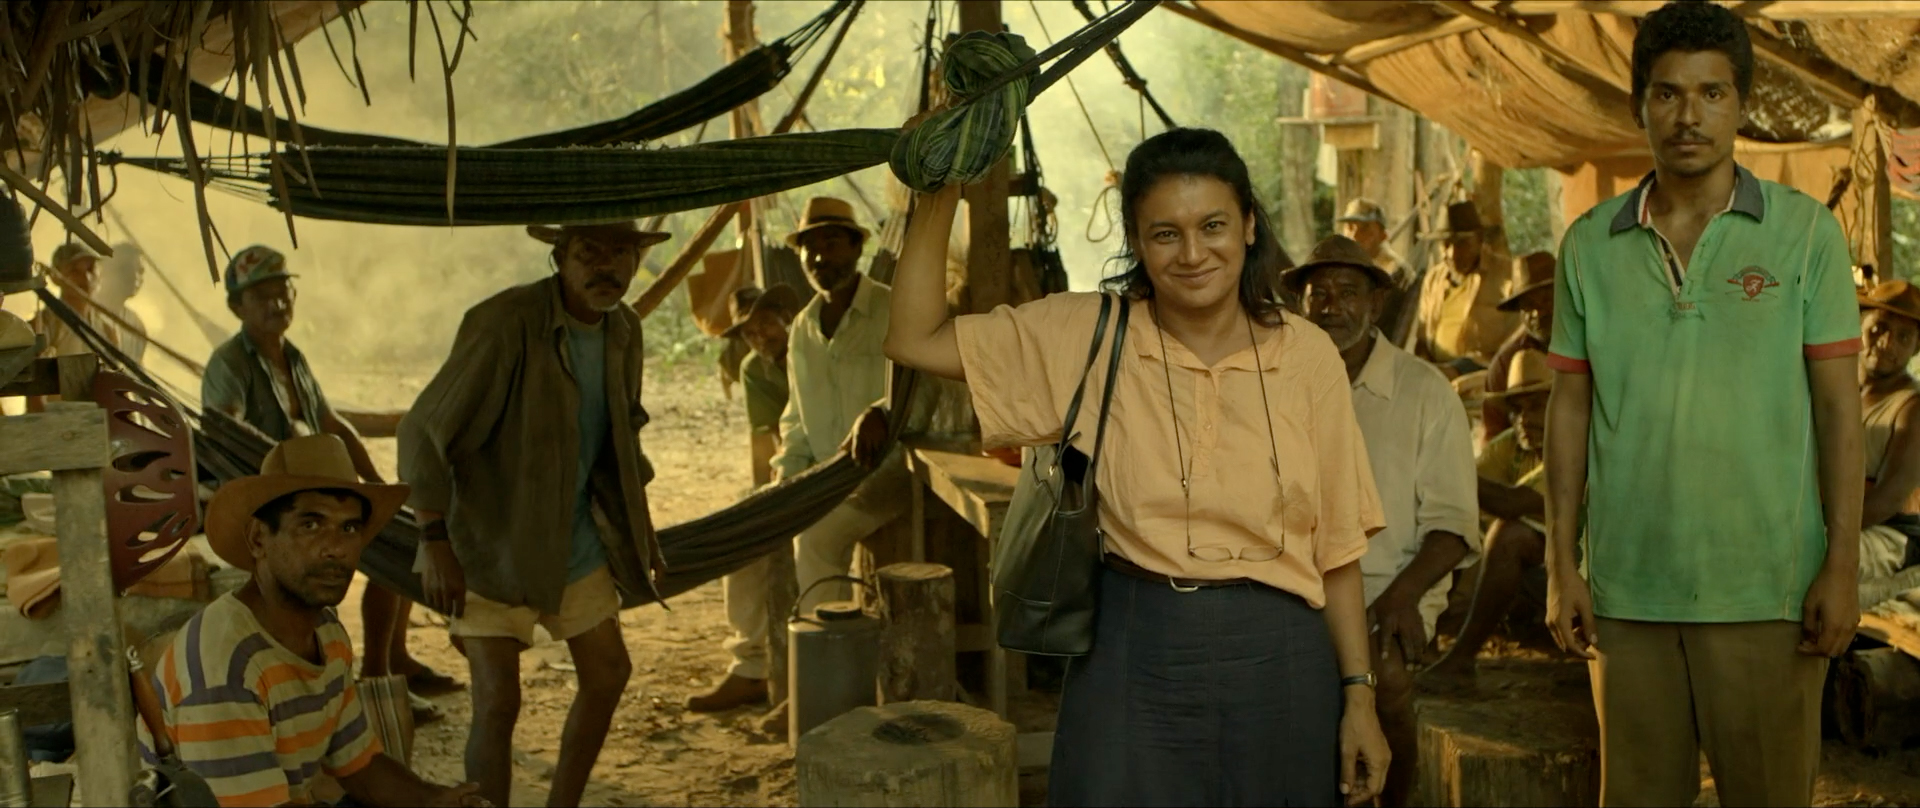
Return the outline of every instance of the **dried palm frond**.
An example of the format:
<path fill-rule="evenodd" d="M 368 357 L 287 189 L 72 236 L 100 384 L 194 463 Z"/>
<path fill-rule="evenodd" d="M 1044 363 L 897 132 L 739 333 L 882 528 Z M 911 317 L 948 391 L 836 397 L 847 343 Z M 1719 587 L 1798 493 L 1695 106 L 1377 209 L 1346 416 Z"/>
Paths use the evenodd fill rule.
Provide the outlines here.
<path fill-rule="evenodd" d="M 266 115 L 269 149 L 283 143 L 305 146 L 297 113 L 307 97 L 292 44 L 317 26 L 333 45 L 325 26 L 334 20 L 345 26 L 351 52 L 349 79 L 371 101 L 357 51 L 359 31 L 366 23 L 352 14 L 364 0 L 308 0 L 292 2 L 89 0 L 29 0 L 8 3 L 0 13 L 0 122 L 0 180 L 56 216 L 75 236 L 104 254 L 111 250 L 82 220 L 98 216 L 111 190 L 103 191 L 95 159 L 95 142 L 137 121 L 149 135 L 161 135 L 174 124 L 184 159 L 192 168 L 199 225 L 209 267 L 217 281 L 216 232 L 206 207 L 201 153 L 188 120 L 192 83 L 229 71 L 243 109 L 250 95 Z M 443 71 L 450 73 L 470 32 L 472 4 L 463 0 L 408 0 L 412 5 L 446 3 L 456 24 L 445 35 L 457 38 L 450 50 L 442 39 Z M 307 165 L 276 161 L 273 180 L 277 189 L 309 184 L 311 169 Z M 49 187 L 57 167 L 63 188 Z M 287 126 L 276 126 L 275 112 L 284 117 Z M 344 74 L 349 68 L 333 53 Z M 64 206 L 49 203 L 64 195 Z"/>

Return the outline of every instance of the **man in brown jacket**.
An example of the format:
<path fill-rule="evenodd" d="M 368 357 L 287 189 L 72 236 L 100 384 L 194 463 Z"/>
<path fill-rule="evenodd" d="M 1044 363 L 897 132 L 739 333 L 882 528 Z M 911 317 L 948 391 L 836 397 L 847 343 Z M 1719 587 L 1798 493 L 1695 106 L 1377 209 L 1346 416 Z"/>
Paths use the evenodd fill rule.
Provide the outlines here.
<path fill-rule="evenodd" d="M 659 598 L 653 581 L 663 569 L 644 491 L 653 474 L 637 436 L 649 418 L 640 404 L 643 356 L 640 317 L 621 301 L 638 269 L 641 249 L 669 238 L 626 223 L 527 228 L 532 236 L 551 245 L 554 276 L 500 293 L 468 310 L 447 361 L 399 426 L 399 466 L 424 529 L 418 563 L 429 605 L 452 616 L 450 631 L 469 659 L 473 715 L 465 758 L 468 777 L 489 801 L 505 805 L 510 795 L 512 736 L 520 706 L 519 655 L 533 643 L 536 624 L 568 644 L 578 675 L 578 692 L 563 731 L 549 805 L 578 805 L 632 668 L 617 619 L 620 608 Z"/>

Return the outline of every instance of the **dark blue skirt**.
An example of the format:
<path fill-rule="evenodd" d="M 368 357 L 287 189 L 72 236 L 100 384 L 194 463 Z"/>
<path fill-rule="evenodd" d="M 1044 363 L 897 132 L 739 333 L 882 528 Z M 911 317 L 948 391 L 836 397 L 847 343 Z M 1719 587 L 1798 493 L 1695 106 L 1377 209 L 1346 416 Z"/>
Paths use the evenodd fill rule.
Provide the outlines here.
<path fill-rule="evenodd" d="M 1205 806 L 1342 805 L 1338 789 L 1338 729 L 1343 706 L 1336 659 L 1324 615 L 1293 594 L 1259 585 L 1211 588 L 1189 592 L 1104 570 L 1093 653 L 1071 661 L 1065 684 L 1049 778 L 1049 800 L 1055 806 L 1128 805 Z"/>

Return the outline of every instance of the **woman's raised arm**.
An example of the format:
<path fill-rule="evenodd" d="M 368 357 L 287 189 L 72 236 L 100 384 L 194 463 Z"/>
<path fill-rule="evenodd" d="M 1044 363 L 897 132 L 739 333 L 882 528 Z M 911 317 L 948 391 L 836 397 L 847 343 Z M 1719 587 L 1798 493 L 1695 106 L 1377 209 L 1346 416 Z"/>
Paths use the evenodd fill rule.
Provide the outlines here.
<path fill-rule="evenodd" d="M 949 239 L 960 196 L 960 186 L 951 184 L 933 193 L 922 196 L 910 219 L 893 281 L 890 324 L 884 345 L 885 354 L 896 363 L 937 376 L 966 381 L 957 339 L 946 299 L 946 263 Z"/>

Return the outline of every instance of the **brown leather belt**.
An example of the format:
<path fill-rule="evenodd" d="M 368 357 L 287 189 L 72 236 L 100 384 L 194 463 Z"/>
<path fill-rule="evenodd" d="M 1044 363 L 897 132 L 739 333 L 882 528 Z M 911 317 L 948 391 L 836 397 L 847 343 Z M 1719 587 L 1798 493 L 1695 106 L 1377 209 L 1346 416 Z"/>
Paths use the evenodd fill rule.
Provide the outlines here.
<path fill-rule="evenodd" d="M 1177 589 L 1211 588 L 1259 584 L 1252 579 L 1243 577 L 1227 579 L 1195 579 L 1181 578 L 1150 571 L 1114 553 L 1106 553 L 1103 560 L 1105 565 L 1110 569 L 1121 574 L 1151 582 L 1168 584 Z"/>

